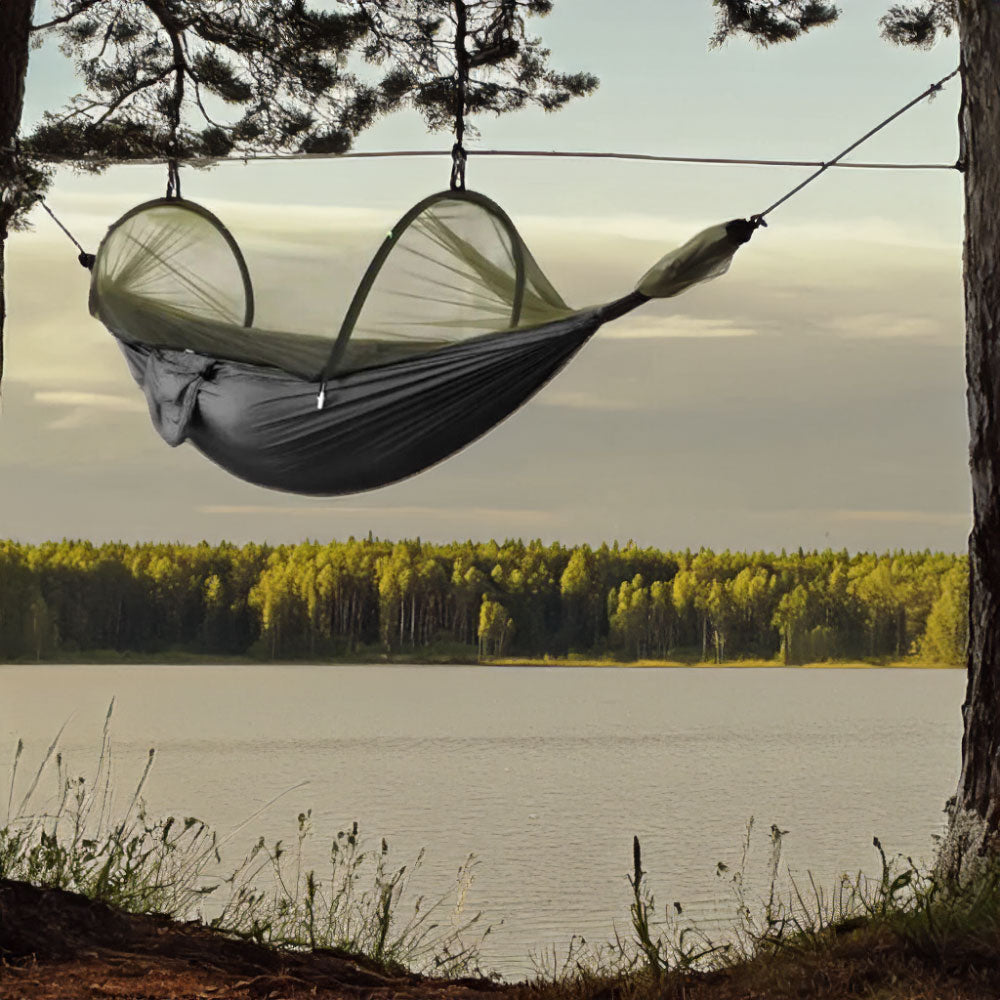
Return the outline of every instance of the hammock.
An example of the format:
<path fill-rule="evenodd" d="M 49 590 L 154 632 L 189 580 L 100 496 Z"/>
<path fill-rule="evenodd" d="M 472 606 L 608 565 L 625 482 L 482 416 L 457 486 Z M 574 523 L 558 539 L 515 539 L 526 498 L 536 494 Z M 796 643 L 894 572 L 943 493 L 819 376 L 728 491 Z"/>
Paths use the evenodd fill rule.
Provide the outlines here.
<path fill-rule="evenodd" d="M 331 321 L 327 337 L 254 326 L 254 292 L 247 266 L 235 239 L 214 215 L 195 203 L 177 198 L 154 200 L 132 209 L 110 228 L 95 256 L 89 310 L 118 339 L 134 378 L 145 394 L 154 427 L 174 447 L 188 440 L 211 460 L 238 477 L 261 486 L 307 495 L 337 495 L 372 489 L 406 478 L 453 454 L 503 420 L 550 380 L 600 327 L 652 298 L 669 297 L 726 271 L 736 249 L 750 238 L 755 223 L 739 220 L 709 228 L 659 261 L 630 293 L 605 305 L 573 310 L 540 270 L 507 214 L 489 198 L 469 190 L 450 190 L 422 200 L 399 221 L 379 248 L 339 326 Z"/>

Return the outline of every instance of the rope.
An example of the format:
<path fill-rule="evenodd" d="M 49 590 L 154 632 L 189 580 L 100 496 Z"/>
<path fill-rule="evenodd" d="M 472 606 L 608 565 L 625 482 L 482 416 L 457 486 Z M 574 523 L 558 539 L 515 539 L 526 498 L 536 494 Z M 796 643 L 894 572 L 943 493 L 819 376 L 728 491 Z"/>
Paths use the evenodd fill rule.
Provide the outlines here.
<path fill-rule="evenodd" d="M 892 170 L 959 170 L 957 163 L 883 162 L 848 162 L 784 159 L 757 159 L 645 154 L 623 152 L 535 150 L 464 149 L 465 157 L 601 159 L 664 163 L 801 168 L 821 167 L 847 169 Z M 454 152 L 439 150 L 391 150 L 381 151 L 338 153 L 284 153 L 194 157 L 183 159 L 183 165 L 199 168 L 238 163 L 248 165 L 252 163 L 338 159 L 412 158 L 453 156 Z M 170 162 L 168 157 L 140 158 L 90 157 L 74 158 L 55 155 L 25 153 L 28 158 L 55 164 L 85 164 L 98 167 L 123 166 L 160 166 Z"/>
<path fill-rule="evenodd" d="M 95 256 L 87 252 L 79 242 L 62 222 L 49 207 L 44 199 L 39 199 L 40 203 L 43 208 L 57 225 L 75 246 L 79 251 L 78 259 L 82 266 L 92 270 L 95 260 Z"/>
<path fill-rule="evenodd" d="M 930 85 L 926 90 L 871 129 L 828 162 L 822 163 L 816 171 L 763 211 L 751 217 L 750 221 L 757 226 L 766 226 L 766 216 L 782 205 L 833 166 L 839 165 L 839 161 L 916 105 L 940 91 L 944 85 L 961 72 L 959 67 L 938 81 Z"/>
<path fill-rule="evenodd" d="M 960 164 L 842 163 L 842 159 L 915 106 L 938 92 L 961 71 L 957 68 L 875 126 L 829 161 L 806 161 L 664 156 L 608 152 L 507 150 L 483 150 L 474 153 L 481 156 L 522 157 L 600 158 L 660 162 L 796 167 L 813 166 L 819 168 L 763 211 L 750 217 L 748 223 L 755 228 L 767 225 L 766 217 L 831 168 L 919 170 L 961 169 Z M 467 81 L 467 56 L 464 45 L 464 3 L 460 1 L 457 6 L 461 31 L 456 37 L 459 74 L 458 98 L 456 102 L 456 142 L 452 150 L 452 189 L 465 190 L 465 166 L 469 155 L 462 145 L 464 132 L 465 85 Z M 439 150 L 421 151 L 390 151 L 330 154 L 266 154 L 262 155 L 191 158 L 185 163 L 204 166 L 218 163 L 259 160 L 268 161 L 338 158 L 414 157 L 443 155 Z M 168 163 L 167 198 L 181 198 L 179 164 L 177 157 L 136 160 L 108 158 L 74 160 L 70 158 L 41 155 L 32 158 L 49 162 L 87 162 L 95 164 L 149 165 Z M 78 259 L 83 266 L 93 268 L 95 257 L 88 253 L 44 201 L 40 199 L 42 207 L 80 252 Z M 18 144 L 11 150 L 16 155 L 22 155 Z"/>

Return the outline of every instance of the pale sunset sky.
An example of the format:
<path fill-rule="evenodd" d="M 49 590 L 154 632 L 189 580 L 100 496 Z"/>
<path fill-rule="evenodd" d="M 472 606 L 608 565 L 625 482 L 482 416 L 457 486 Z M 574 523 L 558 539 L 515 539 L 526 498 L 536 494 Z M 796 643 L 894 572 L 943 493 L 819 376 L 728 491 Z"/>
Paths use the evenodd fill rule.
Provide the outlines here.
<path fill-rule="evenodd" d="M 295 541 L 365 535 L 432 539 L 531 537 L 575 543 L 619 539 L 668 548 L 964 548 L 969 522 L 961 282 L 962 192 L 957 171 L 887 172 L 832 170 L 773 216 L 720 280 L 610 324 L 528 405 L 467 450 L 411 480 L 365 495 L 327 499 L 297 498 L 244 484 L 213 466 L 189 445 L 170 450 L 157 436 L 113 339 L 87 312 L 87 279 L 66 239 L 40 211 L 32 231 L 14 236 L 8 246 L 7 363 L 0 424 L 0 536 L 35 542 L 50 538 Z M 589 69 L 602 79 L 599 93 L 550 117 L 534 111 L 479 122 L 482 148 L 577 149 L 752 158 L 826 159 L 957 65 L 955 39 L 925 53 L 892 48 L 877 36 L 886 0 L 846 3 L 840 24 L 767 52 L 740 41 L 709 51 L 714 13 L 708 0 L 557 0 L 554 15 L 535 22 L 560 70 Z M 467 182 L 504 205 L 553 282 L 574 305 L 608 300 L 625 293 L 662 253 L 707 225 L 760 211 L 806 175 L 802 169 L 472 158 Z M 323 299 L 335 326 L 382 233 L 414 202 L 447 184 L 447 159 L 235 164 L 184 174 L 184 194 L 217 212 L 244 244 L 262 298 Z M 48 201 L 90 250 L 126 208 L 163 193 L 165 169 L 122 166 L 95 177 L 59 171 Z M 860 160 L 953 163 L 957 157 L 956 80 L 935 101 L 919 106 L 853 156 Z M 59 107 L 74 90 L 73 70 L 53 46 L 32 53 L 25 120 Z M 358 138 L 356 150 L 451 148 L 449 136 L 427 135 L 417 114 L 404 110 Z"/>

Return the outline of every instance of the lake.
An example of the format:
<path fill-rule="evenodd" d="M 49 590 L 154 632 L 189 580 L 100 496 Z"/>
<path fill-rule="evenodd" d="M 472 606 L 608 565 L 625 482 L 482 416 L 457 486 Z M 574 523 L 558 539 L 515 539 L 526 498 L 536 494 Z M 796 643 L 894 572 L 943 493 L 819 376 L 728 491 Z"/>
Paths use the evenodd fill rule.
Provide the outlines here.
<path fill-rule="evenodd" d="M 18 736 L 27 744 L 20 789 L 64 721 L 70 720 L 60 744 L 72 772 L 92 776 L 106 708 L 117 699 L 112 730 L 119 797 L 126 800 L 153 746 L 158 754 L 145 797 L 153 814 L 197 815 L 225 835 L 279 794 L 305 781 L 255 818 L 234 840 L 226 859 L 259 834 L 294 841 L 297 813 L 311 807 L 317 835 L 313 860 L 321 865 L 331 837 L 355 820 L 374 845 L 383 835 L 400 865 L 427 848 L 417 887 L 435 895 L 447 891 L 470 851 L 480 860 L 465 912 L 481 911 L 494 929 L 482 947 L 485 964 L 512 978 L 531 971 L 530 955 L 564 948 L 573 934 L 602 942 L 627 925 L 633 835 L 638 835 L 658 906 L 680 900 L 687 916 L 710 926 L 725 925 L 736 908 L 730 889 L 715 873 L 717 861 L 738 866 L 747 820 L 756 817 L 752 858 L 766 859 L 770 824 L 786 829 L 783 857 L 792 870 L 831 885 L 840 872 L 878 871 L 871 836 L 878 835 L 888 852 L 929 858 L 959 772 L 964 671 L 892 669 L 660 669 L 377 666 L 0 666 L 0 764 L 7 773 Z"/>

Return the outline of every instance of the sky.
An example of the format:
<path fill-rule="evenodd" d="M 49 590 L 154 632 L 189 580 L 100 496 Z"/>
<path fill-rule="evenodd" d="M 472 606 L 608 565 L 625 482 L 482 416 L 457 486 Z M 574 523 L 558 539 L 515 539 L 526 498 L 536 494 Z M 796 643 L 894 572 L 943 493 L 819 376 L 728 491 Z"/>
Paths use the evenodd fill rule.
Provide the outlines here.
<path fill-rule="evenodd" d="M 962 190 L 957 171 L 897 172 L 833 170 L 777 211 L 721 279 L 606 326 L 557 378 L 521 410 L 457 456 L 403 483 L 353 497 L 314 499 L 263 490 L 227 476 L 187 445 L 172 450 L 158 438 L 112 337 L 87 313 L 87 279 L 66 239 L 43 214 L 8 244 L 7 360 L 0 424 L 0 536 L 33 542 L 51 538 L 291 542 L 367 535 L 437 540 L 521 537 L 574 543 L 618 540 L 673 549 L 963 549 L 970 525 L 961 284 Z M 589 150 L 751 158 L 827 159 L 957 65 L 957 43 L 950 39 L 928 53 L 891 48 L 877 36 L 884 0 L 854 0 L 838 25 L 766 52 L 739 40 L 709 51 L 714 16 L 708 0 L 559 0 L 551 17 L 535 22 L 560 70 L 587 69 L 602 78 L 598 93 L 552 116 L 534 111 L 479 122 L 482 148 Z M 665 252 L 708 225 L 761 211 L 808 173 L 799 169 L 472 157 L 467 184 L 495 198 L 514 219 L 537 260 L 570 303 L 584 305 L 619 297 Z M 184 174 L 184 194 L 218 213 L 244 246 L 262 300 L 282 303 L 326 296 L 336 324 L 384 231 L 416 201 L 448 184 L 445 158 L 242 164 Z M 132 205 L 163 193 L 165 169 L 122 166 L 95 177 L 59 171 L 48 202 L 88 248 L 95 249 L 108 225 Z M 858 160 L 951 163 L 957 158 L 957 83 L 913 110 L 851 157 Z M 72 68 L 54 47 L 32 52 L 25 122 L 61 105 L 74 89 Z M 356 150 L 449 149 L 448 136 L 426 134 L 418 114 L 404 110 L 359 137 Z"/>

